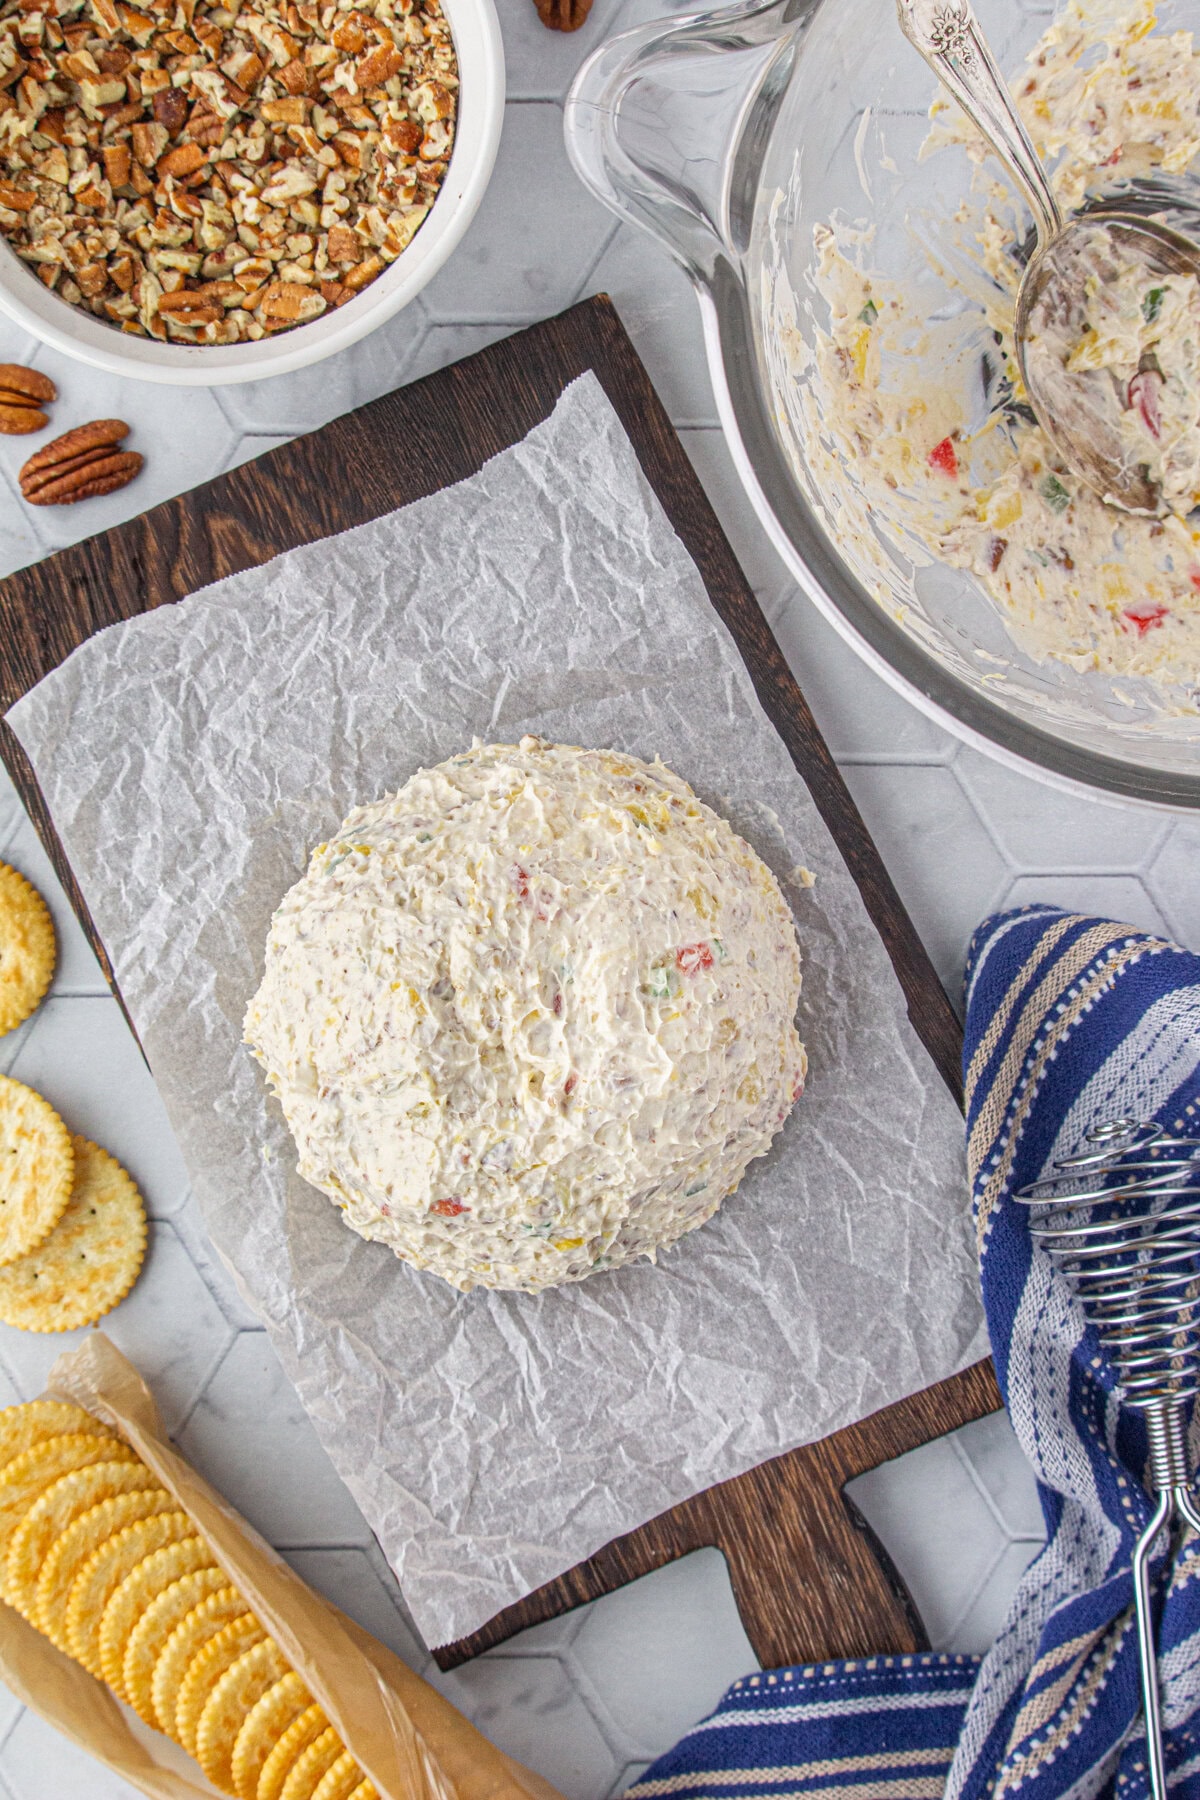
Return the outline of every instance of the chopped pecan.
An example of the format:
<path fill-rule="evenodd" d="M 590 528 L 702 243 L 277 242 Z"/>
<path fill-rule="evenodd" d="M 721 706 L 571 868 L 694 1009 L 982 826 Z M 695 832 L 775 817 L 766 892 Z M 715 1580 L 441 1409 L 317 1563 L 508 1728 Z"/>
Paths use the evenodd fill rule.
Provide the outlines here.
<path fill-rule="evenodd" d="M 158 0 L 0 0 L 0 115 L 20 124 L 0 146 L 0 231 L 48 289 L 114 327 L 165 341 L 202 344 L 247 341 L 297 325 L 350 298 L 398 256 L 426 216 L 445 174 L 452 144 L 458 80 L 451 33 L 437 0 Z"/>
<path fill-rule="evenodd" d="M 179 87 L 169 86 L 156 91 L 152 100 L 152 110 L 155 122 L 165 129 L 169 136 L 177 134 L 186 122 L 190 110 L 186 94 Z"/>
<path fill-rule="evenodd" d="M 129 483 L 143 467 L 142 455 L 118 449 L 130 429 L 122 420 L 99 420 L 73 429 L 31 455 L 18 474 L 21 492 L 28 503 L 36 505 L 66 504 L 116 491 Z"/>

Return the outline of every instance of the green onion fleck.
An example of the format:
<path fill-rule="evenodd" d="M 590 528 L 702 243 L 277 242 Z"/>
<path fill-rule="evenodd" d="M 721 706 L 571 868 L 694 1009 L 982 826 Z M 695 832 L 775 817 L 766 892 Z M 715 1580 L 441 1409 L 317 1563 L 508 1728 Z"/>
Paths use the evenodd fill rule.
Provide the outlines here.
<path fill-rule="evenodd" d="M 666 1000 L 672 997 L 674 990 L 674 971 L 666 964 L 657 964 L 650 969 L 647 989 L 651 997 L 658 1000 Z"/>
<path fill-rule="evenodd" d="M 868 299 L 858 315 L 859 321 L 867 325 L 871 324 L 878 318 L 878 308 L 872 299 Z"/>
<path fill-rule="evenodd" d="M 1071 495 L 1056 475 L 1050 473 L 1040 484 L 1039 493 L 1054 513 L 1063 513 L 1071 503 Z"/>
<path fill-rule="evenodd" d="M 1166 290 L 1160 286 L 1148 290 L 1142 301 L 1141 308 L 1144 319 L 1148 323 L 1152 323 L 1158 318 Z"/>

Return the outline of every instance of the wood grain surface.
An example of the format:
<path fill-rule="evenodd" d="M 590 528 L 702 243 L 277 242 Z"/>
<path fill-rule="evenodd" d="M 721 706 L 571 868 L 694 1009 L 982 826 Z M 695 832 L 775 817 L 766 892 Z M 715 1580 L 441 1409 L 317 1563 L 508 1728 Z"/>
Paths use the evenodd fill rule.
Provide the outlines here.
<path fill-rule="evenodd" d="M 602 383 L 671 522 L 696 563 L 713 604 L 737 641 L 763 707 L 779 732 L 838 844 L 897 971 L 915 1028 L 952 1092 L 960 1094 L 958 1022 L 811 714 L 636 354 L 608 299 L 600 295 L 432 376 L 397 391 L 119 526 L 0 581 L 0 710 L 6 709 L 93 633 L 293 547 L 354 526 L 468 476 L 547 417 L 568 382 L 590 368 Z M 606 1592 L 695 1548 L 714 1544 L 725 1552 L 748 1636 L 766 1666 L 826 1656 L 915 1649 L 925 1640 L 900 1580 L 840 1492 L 852 1476 L 1000 1405 L 989 1363 L 985 1363 L 812 1446 L 791 1452 L 672 1509 L 506 1611 L 473 1638 L 435 1653 L 446 1669 L 524 1627 Z M 0 726 L 0 749 L 110 980 L 111 969 L 26 760 L 8 726 Z"/>

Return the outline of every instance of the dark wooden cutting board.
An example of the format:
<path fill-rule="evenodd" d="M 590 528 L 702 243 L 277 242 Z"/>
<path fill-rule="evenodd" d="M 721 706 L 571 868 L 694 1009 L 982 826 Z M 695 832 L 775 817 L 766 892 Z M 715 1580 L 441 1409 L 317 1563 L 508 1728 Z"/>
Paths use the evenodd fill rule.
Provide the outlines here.
<path fill-rule="evenodd" d="M 295 547 L 349 528 L 469 476 L 548 416 L 568 382 L 590 368 L 611 400 L 667 515 L 699 569 L 713 604 L 737 641 L 760 698 L 836 840 L 897 970 L 914 1026 L 951 1090 L 959 1095 L 960 1030 L 952 1008 L 681 445 L 609 300 L 600 295 L 428 378 L 405 387 L 124 524 L 0 581 L 0 711 L 6 710 L 92 633 Z M 835 1434 L 702 1493 L 619 1540 L 497 1617 L 470 1638 L 435 1652 L 443 1669 L 694 1549 L 712 1545 L 725 1552 L 746 1631 L 763 1665 L 919 1649 L 927 1642 L 919 1619 L 890 1562 L 841 1491 L 851 1477 L 999 1407 L 991 1364 L 986 1362 Z M 0 722 L 2 753 L 110 980 L 111 970 L 26 759 L 10 729 Z"/>

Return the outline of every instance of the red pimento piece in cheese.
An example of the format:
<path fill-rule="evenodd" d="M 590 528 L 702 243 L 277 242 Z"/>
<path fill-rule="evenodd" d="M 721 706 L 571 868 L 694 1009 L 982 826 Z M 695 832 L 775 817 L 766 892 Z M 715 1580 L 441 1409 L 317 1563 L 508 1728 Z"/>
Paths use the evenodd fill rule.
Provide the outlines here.
<path fill-rule="evenodd" d="M 456 1217 L 470 1210 L 462 1201 L 455 1197 L 449 1197 L 432 1202 L 429 1210 L 433 1213 L 445 1217 Z"/>
<path fill-rule="evenodd" d="M 1170 613 L 1170 609 L 1158 603 L 1150 603 L 1126 609 L 1122 616 L 1124 622 L 1122 628 L 1126 630 L 1135 630 L 1139 636 L 1144 636 L 1151 630 L 1161 626 Z"/>
<path fill-rule="evenodd" d="M 949 435 L 932 448 L 928 456 L 928 462 L 930 466 L 939 470 L 952 479 L 957 479 L 959 472 L 958 457 L 953 439 Z"/>
<path fill-rule="evenodd" d="M 676 953 L 676 962 L 680 972 L 686 975 L 693 975 L 703 969 L 712 969 L 714 960 L 711 948 L 706 942 L 680 947 Z"/>
<path fill-rule="evenodd" d="M 1129 409 L 1136 409 L 1146 429 L 1156 442 L 1161 438 L 1162 424 L 1159 395 L 1162 378 L 1149 370 L 1142 370 L 1129 381 L 1127 396 Z"/>

